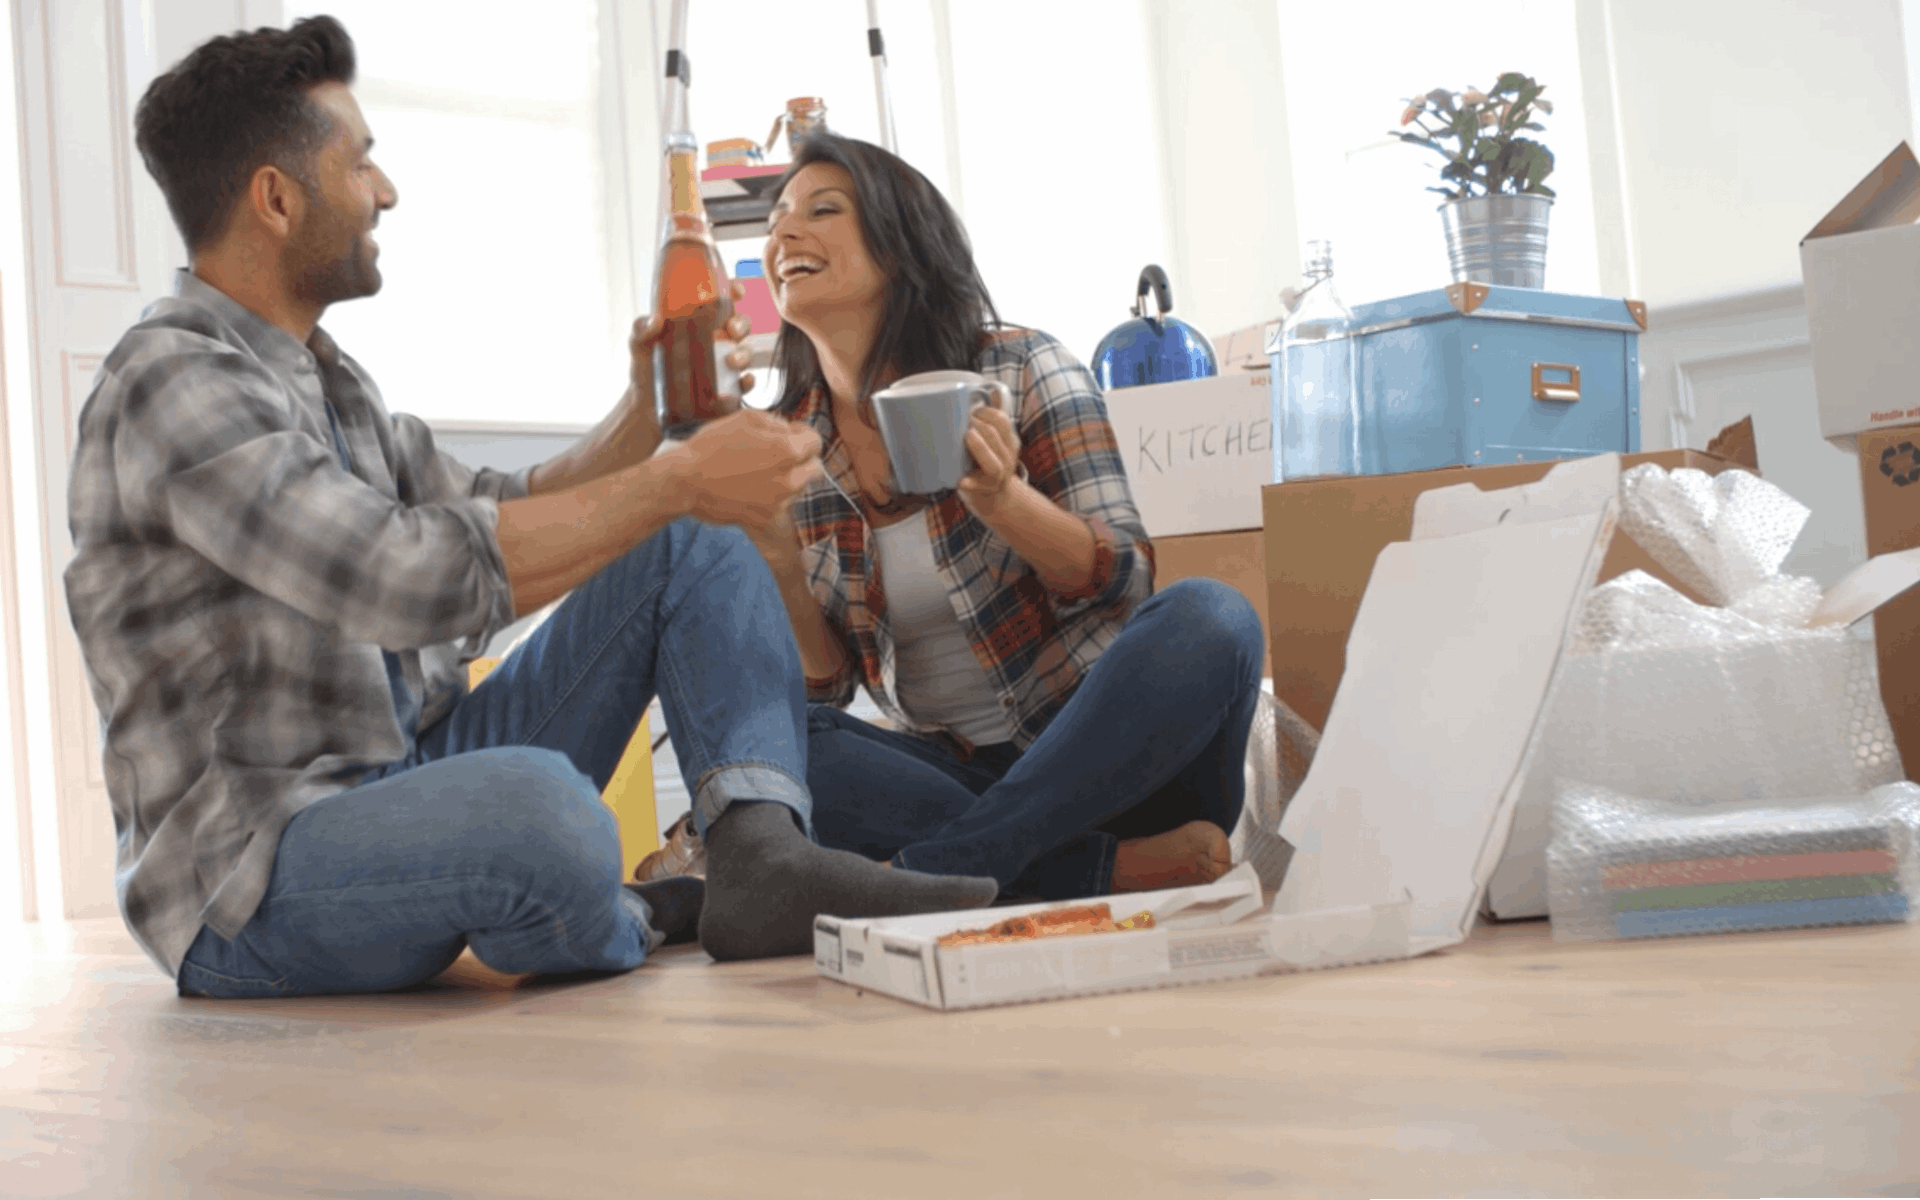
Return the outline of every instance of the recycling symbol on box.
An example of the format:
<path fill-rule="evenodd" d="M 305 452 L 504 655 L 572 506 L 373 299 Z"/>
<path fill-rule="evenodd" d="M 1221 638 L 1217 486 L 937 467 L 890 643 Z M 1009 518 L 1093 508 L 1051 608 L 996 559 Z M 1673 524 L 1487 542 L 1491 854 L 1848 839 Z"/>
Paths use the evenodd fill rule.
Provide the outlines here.
<path fill-rule="evenodd" d="M 1896 486 L 1903 487 L 1920 481 L 1920 451 L 1912 442 L 1904 441 L 1895 446 L 1889 446 L 1881 453 L 1880 472 L 1889 477 Z"/>

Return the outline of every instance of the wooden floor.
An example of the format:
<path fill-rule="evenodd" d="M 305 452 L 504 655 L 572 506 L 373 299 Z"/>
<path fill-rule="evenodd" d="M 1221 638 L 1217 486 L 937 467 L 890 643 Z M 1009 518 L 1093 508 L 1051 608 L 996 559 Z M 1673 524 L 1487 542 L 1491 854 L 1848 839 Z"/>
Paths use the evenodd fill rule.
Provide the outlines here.
<path fill-rule="evenodd" d="M 1484 928 L 1467 946 L 1419 960 L 1210 986 L 954 1014 L 938 1014 L 820 980 L 805 959 L 717 967 L 695 949 L 672 950 L 628 977 L 506 990 L 445 984 L 406 995 L 270 1002 L 181 1001 L 114 923 L 40 927 L 13 939 L 0 989 L 0 1194 L 9 1197 L 869 1197 L 1498 1196 L 1920 1195 L 1920 927 L 1902 926 L 1556 947 L 1541 922 Z"/>

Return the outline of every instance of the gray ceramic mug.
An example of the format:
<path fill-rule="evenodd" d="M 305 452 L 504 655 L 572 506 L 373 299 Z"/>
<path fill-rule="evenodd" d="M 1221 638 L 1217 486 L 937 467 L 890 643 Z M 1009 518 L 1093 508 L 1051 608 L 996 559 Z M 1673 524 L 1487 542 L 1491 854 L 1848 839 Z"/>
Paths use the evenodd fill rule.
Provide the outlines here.
<path fill-rule="evenodd" d="M 1011 393 L 1006 385 L 969 371 L 935 371 L 906 376 L 872 397 L 875 418 L 889 457 L 896 491 L 901 494 L 929 494 L 952 489 L 975 465 L 964 443 L 973 407 L 990 402 L 1003 412 L 1011 413 Z"/>

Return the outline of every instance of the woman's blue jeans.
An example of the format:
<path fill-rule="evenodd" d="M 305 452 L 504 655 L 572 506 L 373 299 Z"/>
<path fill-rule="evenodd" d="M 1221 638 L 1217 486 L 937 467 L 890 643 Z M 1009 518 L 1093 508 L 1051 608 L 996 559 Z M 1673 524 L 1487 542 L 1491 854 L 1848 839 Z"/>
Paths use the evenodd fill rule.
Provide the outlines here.
<path fill-rule="evenodd" d="M 505 972 L 623 971 L 639 965 L 656 939 L 644 901 L 623 887 L 618 829 L 600 795 L 657 688 L 703 833 L 733 799 L 782 802 L 810 829 L 810 802 L 804 783 L 805 683 L 779 597 L 763 561 L 739 531 L 680 520 L 641 544 L 574 592 L 524 645 L 419 738 L 412 753 L 297 814 L 281 836 L 266 896 L 250 921 L 231 943 L 203 927 L 187 955 L 178 980 L 182 994 L 245 997 L 390 990 L 424 982 L 447 968 L 469 944 L 486 965 Z"/>
<path fill-rule="evenodd" d="M 1231 833 L 1244 801 L 1244 758 L 1259 694 L 1264 642 L 1256 612 L 1243 595 L 1214 579 L 1175 582 L 1139 607 L 1046 730 L 1022 753 L 1010 743 L 982 746 L 965 762 L 933 740 L 882 728 L 825 705 L 809 708 L 807 775 L 818 841 L 926 873 L 993 876 L 1004 894 L 1048 900 L 1107 894 L 1119 840 L 1166 832 L 1192 820 L 1208 820 Z"/>

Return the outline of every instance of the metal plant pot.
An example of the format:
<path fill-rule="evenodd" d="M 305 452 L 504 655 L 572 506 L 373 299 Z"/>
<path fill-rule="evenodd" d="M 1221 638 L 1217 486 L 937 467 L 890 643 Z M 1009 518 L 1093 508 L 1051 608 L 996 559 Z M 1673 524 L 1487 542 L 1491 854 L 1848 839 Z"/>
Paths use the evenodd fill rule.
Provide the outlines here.
<path fill-rule="evenodd" d="M 1452 200 L 1438 206 L 1446 236 L 1453 281 L 1544 289 L 1548 223 L 1552 199 L 1542 195 L 1502 195 Z"/>

